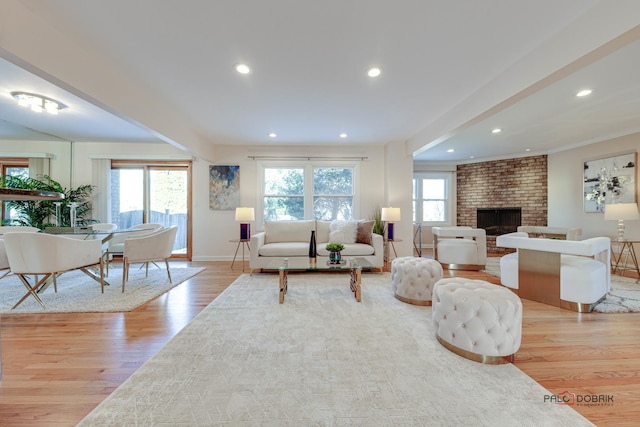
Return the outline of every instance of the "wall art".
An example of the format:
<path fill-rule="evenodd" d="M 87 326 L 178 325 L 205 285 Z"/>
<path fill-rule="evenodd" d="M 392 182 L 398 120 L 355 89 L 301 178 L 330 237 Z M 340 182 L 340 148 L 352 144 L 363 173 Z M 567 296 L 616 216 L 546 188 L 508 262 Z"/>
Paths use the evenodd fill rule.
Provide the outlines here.
<path fill-rule="evenodd" d="M 588 213 L 595 212 L 604 212 L 604 204 L 619 203 L 635 203 L 637 199 L 636 171 L 637 154 L 636 152 L 584 162 L 584 180 L 583 189 L 584 211 Z"/>
<path fill-rule="evenodd" d="M 239 165 L 211 165 L 209 168 L 209 208 L 212 210 L 233 210 L 240 205 L 240 176 Z"/>

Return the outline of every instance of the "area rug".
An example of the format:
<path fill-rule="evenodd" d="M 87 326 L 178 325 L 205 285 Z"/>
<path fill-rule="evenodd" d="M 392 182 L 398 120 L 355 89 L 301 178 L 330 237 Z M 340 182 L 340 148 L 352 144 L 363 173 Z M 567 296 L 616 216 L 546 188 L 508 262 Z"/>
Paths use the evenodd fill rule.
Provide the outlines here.
<path fill-rule="evenodd" d="M 172 283 L 169 283 L 166 270 L 153 267 L 149 267 L 149 277 L 145 278 L 145 269 L 138 269 L 138 265 L 131 265 L 129 277 L 123 294 L 121 285 L 122 277 L 122 269 L 117 267 L 110 270 L 109 277 L 105 278 L 111 285 L 105 287 L 105 293 L 101 293 L 100 284 L 80 271 L 73 271 L 62 274 L 57 280 L 58 292 L 55 293 L 52 285 L 38 295 L 47 307 L 43 309 L 31 295 L 25 301 L 13 310 L 11 308 L 27 291 L 17 276 L 10 275 L 0 280 L 0 313 L 46 313 L 69 312 L 123 312 L 130 311 L 153 299 L 202 271 L 204 268 L 171 268 Z"/>
<path fill-rule="evenodd" d="M 640 312 L 640 283 L 636 283 L 636 279 L 629 278 L 616 275 L 611 275 L 611 289 L 606 296 L 606 299 L 595 307 L 593 311 L 605 313 L 617 313 Z M 499 257 L 489 257 L 484 272 L 496 277 L 500 277 Z"/>
<path fill-rule="evenodd" d="M 581 426 L 593 425 L 570 407 L 544 402 L 549 392 L 513 365 L 485 365 L 462 358 L 448 351 L 435 340 L 431 319 L 432 309 L 401 303 L 391 293 L 389 273 L 365 273 L 362 279 L 362 302 L 358 303 L 349 289 L 347 274 L 289 274 L 289 290 L 283 305 L 278 303 L 278 276 L 265 274 L 242 275 L 174 338 L 80 422 L 81 426 L 110 425 L 145 426 L 160 425 L 209 426 L 215 425 L 270 426 L 503 426 Z"/>

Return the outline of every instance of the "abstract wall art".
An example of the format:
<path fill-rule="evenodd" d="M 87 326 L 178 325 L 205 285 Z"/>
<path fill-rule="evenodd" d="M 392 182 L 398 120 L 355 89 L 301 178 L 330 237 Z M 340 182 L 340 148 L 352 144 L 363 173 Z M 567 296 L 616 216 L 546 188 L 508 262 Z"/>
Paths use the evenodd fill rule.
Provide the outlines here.
<path fill-rule="evenodd" d="M 240 176 L 239 165 L 211 165 L 209 168 L 209 208 L 212 210 L 233 210 L 240 205 Z"/>
<path fill-rule="evenodd" d="M 588 213 L 595 212 L 604 212 L 604 204 L 619 203 L 635 203 L 637 199 L 636 173 L 637 153 L 633 152 L 616 156 L 598 159 L 584 162 L 584 182 L 583 189 L 584 211 Z"/>

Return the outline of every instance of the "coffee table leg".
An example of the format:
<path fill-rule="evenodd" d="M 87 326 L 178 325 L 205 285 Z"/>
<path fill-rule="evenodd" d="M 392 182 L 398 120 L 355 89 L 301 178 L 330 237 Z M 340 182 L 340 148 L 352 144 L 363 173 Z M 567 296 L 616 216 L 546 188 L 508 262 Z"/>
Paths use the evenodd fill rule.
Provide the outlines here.
<path fill-rule="evenodd" d="M 279 274 L 279 302 L 281 305 L 284 301 L 284 297 L 287 292 L 288 283 L 288 279 L 287 270 L 283 269 L 280 269 Z"/>
<path fill-rule="evenodd" d="M 358 267 L 350 269 L 350 274 L 351 277 L 350 282 L 350 288 L 354 295 L 357 302 L 361 302 L 361 275 L 362 269 Z"/>

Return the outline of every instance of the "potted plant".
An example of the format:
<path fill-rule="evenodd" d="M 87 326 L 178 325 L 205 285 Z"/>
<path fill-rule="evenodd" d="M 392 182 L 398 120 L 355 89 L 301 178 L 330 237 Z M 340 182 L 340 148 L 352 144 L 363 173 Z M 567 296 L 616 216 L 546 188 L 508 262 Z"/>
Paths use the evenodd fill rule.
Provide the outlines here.
<path fill-rule="evenodd" d="M 344 245 L 340 243 L 329 243 L 325 246 L 326 250 L 330 252 L 329 256 L 330 264 L 340 264 L 341 260 L 341 252 L 344 248 Z"/>
<path fill-rule="evenodd" d="M 384 235 L 384 227 L 383 223 L 381 219 L 381 206 L 380 208 L 379 206 L 375 208 L 370 216 L 370 219 L 374 221 L 374 226 L 372 232 L 376 234 L 383 235 Z"/>
<path fill-rule="evenodd" d="M 74 189 L 67 189 L 47 175 L 36 178 L 5 175 L 0 177 L 0 187 L 30 189 L 63 193 L 65 197 L 61 205 L 61 211 L 60 226 L 70 226 L 70 210 L 69 205 L 72 201 L 77 203 L 76 214 L 76 225 L 84 226 L 97 221 L 88 218 L 91 213 L 91 197 L 94 187 L 90 185 L 82 185 Z M 51 201 L 18 201 L 8 200 L 4 202 L 6 206 L 14 211 L 16 216 L 13 220 L 3 221 L 3 225 L 13 225 L 32 226 L 42 229 L 53 225 L 51 219 L 55 218 L 56 210 L 55 203 Z"/>

